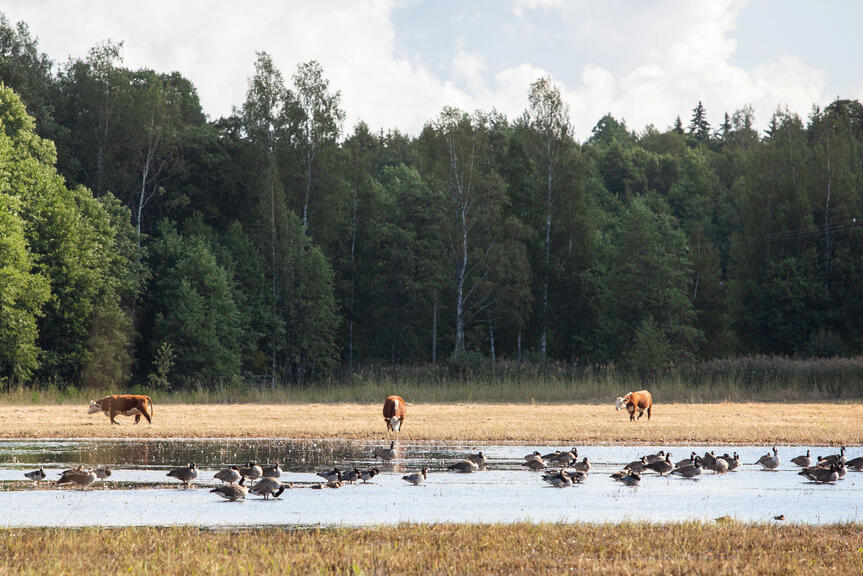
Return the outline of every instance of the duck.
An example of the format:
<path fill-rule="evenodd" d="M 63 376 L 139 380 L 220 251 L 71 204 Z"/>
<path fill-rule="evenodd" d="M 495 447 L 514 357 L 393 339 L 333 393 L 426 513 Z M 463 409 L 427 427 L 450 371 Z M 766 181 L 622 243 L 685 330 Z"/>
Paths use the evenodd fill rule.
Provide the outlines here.
<path fill-rule="evenodd" d="M 329 471 L 325 471 L 317 473 L 317 477 L 318 476 L 322 478 L 328 482 L 341 481 L 343 478 L 342 472 L 337 468 L 333 468 L 333 469 Z"/>
<path fill-rule="evenodd" d="M 246 466 L 239 468 L 239 470 L 242 476 L 250 480 L 256 480 L 262 477 L 263 473 L 262 467 L 254 462 L 248 462 Z"/>
<path fill-rule="evenodd" d="M 105 466 L 106 467 L 100 467 L 93 470 L 99 480 L 104 480 L 111 476 L 112 471 L 109 467 Z"/>
<path fill-rule="evenodd" d="M 681 468 L 694 465 L 697 457 L 695 452 L 692 451 L 690 457 L 679 461 L 675 464 L 675 468 Z"/>
<path fill-rule="evenodd" d="M 381 448 L 376 449 L 373 455 L 378 458 L 388 461 L 396 458 L 396 452 L 394 446 L 395 442 L 392 440 L 389 449 Z"/>
<path fill-rule="evenodd" d="M 574 466 L 575 470 L 580 471 L 585 473 L 589 473 L 591 468 L 591 464 L 589 462 L 588 457 L 584 457 L 581 462 L 577 462 Z"/>
<path fill-rule="evenodd" d="M 522 466 L 528 467 L 532 470 L 544 470 L 548 465 L 541 459 L 533 459 L 522 463 Z"/>
<path fill-rule="evenodd" d="M 248 491 L 253 494 L 261 496 L 266 500 L 271 494 L 273 498 L 278 498 L 285 489 L 284 485 L 277 479 L 273 477 L 263 477 L 254 485 L 250 487 Z"/>
<path fill-rule="evenodd" d="M 780 460 L 777 449 L 774 446 L 772 450 L 773 453 L 772 456 L 769 452 L 760 458 L 756 463 L 761 465 L 764 470 L 775 470 L 780 465 Z"/>
<path fill-rule="evenodd" d="M 185 467 L 174 468 L 167 473 L 167 476 L 175 478 L 179 480 L 188 488 L 193 480 L 198 477 L 198 472 L 196 468 L 196 463 L 191 462 Z"/>
<path fill-rule="evenodd" d="M 816 466 L 803 469 L 797 474 L 807 478 L 816 483 L 826 483 L 835 482 L 839 477 L 839 471 L 838 473 L 839 464 L 835 462 L 828 467 L 824 467 Z"/>
<path fill-rule="evenodd" d="M 216 494 L 229 501 L 236 501 L 242 499 L 244 499 L 249 491 L 249 487 L 244 486 L 245 477 L 241 477 L 238 484 L 231 483 L 213 488 L 210 492 Z"/>
<path fill-rule="evenodd" d="M 665 460 L 662 460 L 651 463 L 648 464 L 648 468 L 657 472 L 661 475 L 666 474 L 670 472 L 674 469 L 674 463 L 671 462 L 671 453 L 666 453 Z"/>
<path fill-rule="evenodd" d="M 802 468 L 806 468 L 811 466 L 812 462 L 810 452 L 807 448 L 806 454 L 804 455 L 797 456 L 791 459 L 792 463 Z"/>
<path fill-rule="evenodd" d="M 279 463 L 275 463 L 270 466 L 262 467 L 262 478 L 279 478 L 283 471 Z"/>
<path fill-rule="evenodd" d="M 700 457 L 696 456 L 694 460 L 694 463 L 687 466 L 678 467 L 671 471 L 672 474 L 678 474 L 685 478 L 694 478 L 701 475 L 702 471 L 702 461 Z"/>
<path fill-rule="evenodd" d="M 846 467 L 851 468 L 857 471 L 863 471 L 863 457 L 857 457 L 853 459 L 846 462 Z"/>
<path fill-rule="evenodd" d="M 472 461 L 480 467 L 484 466 L 488 460 L 482 451 L 480 451 L 476 454 L 470 454 L 466 456 L 466 459 Z"/>
<path fill-rule="evenodd" d="M 360 477 L 364 483 L 368 482 L 370 480 L 379 473 L 378 468 L 372 468 L 372 469 L 361 471 Z"/>
<path fill-rule="evenodd" d="M 70 483 L 78 485 L 83 489 L 92 484 L 96 481 L 97 475 L 91 470 L 79 466 L 77 469 L 68 470 L 63 472 L 59 480 L 57 480 L 57 484 L 63 484 Z"/>
<path fill-rule="evenodd" d="M 475 471 L 479 468 L 477 464 L 470 460 L 465 459 L 454 463 L 448 466 L 448 470 L 455 471 L 461 473 L 471 473 Z"/>
<path fill-rule="evenodd" d="M 635 472 L 642 473 L 643 469 L 647 467 L 648 462 L 646 456 L 642 456 L 640 460 L 638 460 L 631 462 L 624 467 L 624 469 L 628 469 Z"/>
<path fill-rule="evenodd" d="M 42 466 L 40 466 L 39 469 L 24 474 L 28 479 L 32 480 L 36 483 L 45 479 L 46 475 Z"/>
<path fill-rule="evenodd" d="M 402 479 L 411 484 L 415 486 L 421 485 L 427 478 L 428 471 L 429 471 L 428 467 L 423 467 L 419 473 L 415 473 L 403 476 Z"/>
<path fill-rule="evenodd" d="M 234 484 L 241 480 L 243 476 L 236 465 L 233 465 L 229 468 L 223 469 L 215 473 L 214 478 L 228 484 Z"/>

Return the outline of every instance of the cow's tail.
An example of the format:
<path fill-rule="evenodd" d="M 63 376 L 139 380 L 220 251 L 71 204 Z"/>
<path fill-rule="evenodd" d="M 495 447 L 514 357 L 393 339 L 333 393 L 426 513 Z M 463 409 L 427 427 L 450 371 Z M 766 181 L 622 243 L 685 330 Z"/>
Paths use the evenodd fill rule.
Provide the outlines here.
<path fill-rule="evenodd" d="M 153 413 L 154 415 L 153 404 L 151 399 L 148 395 L 147 400 L 149 405 L 149 409 L 151 417 L 152 417 Z"/>

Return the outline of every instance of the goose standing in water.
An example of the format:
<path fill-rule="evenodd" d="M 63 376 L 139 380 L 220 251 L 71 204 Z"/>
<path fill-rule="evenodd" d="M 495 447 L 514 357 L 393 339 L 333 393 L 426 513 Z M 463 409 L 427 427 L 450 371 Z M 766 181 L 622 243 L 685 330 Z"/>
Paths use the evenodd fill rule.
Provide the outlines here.
<path fill-rule="evenodd" d="M 717 474 L 722 474 L 726 473 L 729 469 L 729 465 L 727 461 L 720 457 L 715 457 L 711 469 Z"/>
<path fill-rule="evenodd" d="M 645 467 L 646 468 L 648 464 L 647 457 L 643 456 L 640 460 L 632 461 L 623 468 L 631 471 L 641 473 Z"/>
<path fill-rule="evenodd" d="M 620 477 L 616 477 L 615 480 L 620 482 L 627 486 L 637 486 L 640 482 L 641 478 L 641 474 L 637 472 L 631 471 L 625 475 Z"/>
<path fill-rule="evenodd" d="M 262 468 L 254 462 L 248 462 L 246 467 L 238 468 L 242 476 L 250 480 L 256 480 L 262 477 L 263 473 Z"/>
<path fill-rule="evenodd" d="M 274 465 L 268 466 L 262 468 L 262 478 L 274 478 L 279 479 L 283 471 L 281 468 L 279 463 L 274 463 Z"/>
<path fill-rule="evenodd" d="M 666 459 L 666 455 L 664 451 L 665 450 L 661 450 L 655 454 L 645 455 L 648 464 L 658 462 Z"/>
<path fill-rule="evenodd" d="M 846 466 L 853 469 L 857 471 L 863 471 L 863 457 L 857 457 L 853 459 L 846 462 Z"/>
<path fill-rule="evenodd" d="M 223 483 L 232 484 L 236 483 L 242 479 L 243 477 L 240 472 L 238 467 L 234 465 L 229 468 L 218 471 L 214 476 L 217 479 L 223 482 Z"/>
<path fill-rule="evenodd" d="M 217 494 L 228 501 L 236 501 L 245 498 L 249 490 L 249 488 L 243 485 L 245 478 L 241 477 L 238 484 L 228 484 L 214 488 L 209 492 Z"/>
<path fill-rule="evenodd" d="M 674 469 L 674 463 L 670 461 L 671 453 L 667 453 L 665 459 L 648 464 L 648 468 L 657 472 L 661 475 L 664 475 L 670 472 Z"/>
<path fill-rule="evenodd" d="M 338 468 L 334 468 L 329 471 L 325 471 L 317 473 L 317 477 L 318 476 L 322 478 L 328 482 L 342 481 L 343 477 L 342 472 Z"/>
<path fill-rule="evenodd" d="M 818 466 L 805 468 L 797 474 L 801 475 L 816 483 L 828 483 L 837 481 L 839 477 L 839 464 L 835 462 L 828 467 L 820 467 Z"/>
<path fill-rule="evenodd" d="M 807 468 L 811 466 L 812 460 L 810 454 L 810 450 L 807 450 L 805 455 L 797 456 L 791 459 L 792 463 L 802 468 Z"/>
<path fill-rule="evenodd" d="M 403 476 L 402 479 L 411 484 L 415 486 L 421 485 L 427 478 L 428 471 L 428 467 L 423 467 L 420 472 Z"/>
<path fill-rule="evenodd" d="M 728 466 L 728 472 L 732 471 L 736 469 L 740 466 L 740 461 L 738 453 L 737 454 L 736 450 L 732 456 L 727 453 L 724 454 L 721 458 L 727 462 Z"/>
<path fill-rule="evenodd" d="M 274 499 L 279 497 L 285 489 L 284 485 L 277 479 L 272 477 L 265 477 L 249 488 L 249 492 L 256 495 L 263 496 L 265 500 L 271 495 Z"/>
<path fill-rule="evenodd" d="M 846 447 L 842 446 L 838 454 L 829 455 L 820 460 L 819 464 L 824 464 L 828 465 L 840 460 L 845 458 L 844 457 L 846 451 Z"/>
<path fill-rule="evenodd" d="M 670 472 L 673 474 L 678 474 L 685 478 L 694 478 L 702 474 L 702 462 L 701 457 L 695 456 L 693 464 L 681 467 L 677 467 Z"/>
<path fill-rule="evenodd" d="M 181 467 L 173 469 L 167 473 L 167 476 L 175 478 L 181 481 L 187 489 L 191 483 L 198 475 L 195 463 L 189 463 L 187 467 Z"/>
<path fill-rule="evenodd" d="M 780 460 L 777 449 L 774 446 L 772 450 L 773 454 L 771 455 L 769 452 L 760 458 L 756 463 L 761 465 L 764 470 L 775 470 L 780 465 Z"/>
<path fill-rule="evenodd" d="M 467 455 L 465 459 L 472 461 L 480 467 L 486 466 L 487 459 L 483 452 L 480 451 L 476 454 L 471 454 Z"/>
<path fill-rule="evenodd" d="M 45 479 L 46 475 L 42 466 L 40 468 L 34 471 L 28 472 L 23 475 L 36 483 Z"/>
<path fill-rule="evenodd" d="M 370 480 L 380 472 L 376 467 L 371 469 L 362 471 L 361 470 L 360 477 L 364 483 L 368 482 Z"/>
<path fill-rule="evenodd" d="M 587 457 L 584 457 L 582 461 L 575 463 L 574 468 L 578 471 L 583 472 L 586 474 L 590 472 L 591 466 Z"/>
<path fill-rule="evenodd" d="M 65 471 L 62 473 L 60 478 L 57 482 L 57 484 L 61 484 L 72 483 L 77 485 L 84 489 L 95 482 L 98 476 L 91 470 L 86 470 L 79 466 L 79 468 Z"/>
<path fill-rule="evenodd" d="M 388 461 L 392 460 L 396 458 L 396 452 L 394 446 L 395 442 L 392 440 L 389 449 L 381 448 L 376 449 L 373 455 L 378 458 Z"/>
<path fill-rule="evenodd" d="M 569 487 L 573 485 L 572 479 L 568 475 L 566 470 L 562 470 L 558 475 L 552 476 L 548 478 L 544 478 L 544 480 L 553 486 L 559 488 Z"/>
<path fill-rule="evenodd" d="M 690 457 L 679 461 L 675 464 L 675 468 L 682 468 L 694 465 L 697 458 L 696 452 L 692 451 Z"/>

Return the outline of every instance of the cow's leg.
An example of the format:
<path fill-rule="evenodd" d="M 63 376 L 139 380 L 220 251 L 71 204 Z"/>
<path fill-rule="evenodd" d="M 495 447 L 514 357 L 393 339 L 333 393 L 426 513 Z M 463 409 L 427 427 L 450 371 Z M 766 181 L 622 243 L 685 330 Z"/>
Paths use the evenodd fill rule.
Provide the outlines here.
<path fill-rule="evenodd" d="M 628 410 L 630 415 L 630 421 L 633 421 L 635 418 L 635 411 L 634 406 L 630 406 Z"/>
<path fill-rule="evenodd" d="M 141 418 L 141 414 L 139 412 L 137 415 L 136 413 L 134 424 L 138 424 Z"/>
<path fill-rule="evenodd" d="M 638 419 L 640 419 L 643 415 L 645 410 L 639 409 Z"/>
<path fill-rule="evenodd" d="M 651 412 L 652 404 L 648 406 L 647 410 L 648 420 L 650 420 L 651 416 Z"/>
<path fill-rule="evenodd" d="M 111 424 L 119 424 L 115 421 L 115 417 L 117 413 L 112 407 L 110 410 L 110 416 L 109 414 Z"/>
<path fill-rule="evenodd" d="M 151 424 L 151 417 L 149 413 L 149 412 L 144 411 L 143 414 L 149 424 Z"/>

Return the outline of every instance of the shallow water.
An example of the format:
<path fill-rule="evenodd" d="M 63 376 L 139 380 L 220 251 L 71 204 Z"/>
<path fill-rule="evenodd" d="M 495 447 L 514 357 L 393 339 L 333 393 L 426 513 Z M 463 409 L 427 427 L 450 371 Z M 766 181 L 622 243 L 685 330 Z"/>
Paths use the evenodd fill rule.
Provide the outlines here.
<path fill-rule="evenodd" d="M 768 473 L 751 464 L 720 477 L 706 472 L 697 481 L 645 473 L 640 486 L 629 489 L 607 477 L 625 463 L 662 447 L 580 446 L 579 457 L 588 456 L 594 467 L 585 483 L 561 490 L 545 485 L 540 474 L 521 468 L 522 455 L 538 450 L 544 453 L 566 446 L 477 446 L 403 443 L 396 462 L 385 464 L 371 458 L 373 446 L 366 443 L 335 441 L 164 440 L 155 441 L 72 441 L 0 442 L 0 483 L 27 489 L 0 492 L 0 508 L 5 512 L 0 524 L 7 526 L 165 525 L 230 526 L 281 525 L 367 525 L 406 522 L 501 522 L 532 521 L 593 522 L 707 520 L 726 515 L 740 520 L 767 521 L 782 513 L 789 522 L 811 523 L 863 522 L 863 473 L 851 472 L 834 485 L 813 485 L 799 475 L 789 459 L 806 451 L 807 447 L 780 447 L 781 467 Z M 251 496 L 244 502 L 228 503 L 209 492 L 215 471 L 224 466 L 248 461 L 279 462 L 286 471 L 281 480 L 300 484 L 273 502 Z M 119 467 L 108 480 L 85 491 L 53 488 L 34 490 L 20 484 L 24 472 L 44 463 L 49 479 L 55 479 L 60 470 L 79 464 L 94 465 L 112 464 Z M 339 489 L 310 490 L 305 483 L 318 482 L 315 471 L 335 465 L 343 469 L 376 466 L 382 471 L 370 484 L 346 485 Z M 470 474 L 443 472 L 448 462 L 480 448 L 490 460 L 486 470 Z M 166 476 L 166 469 L 192 460 L 198 463 L 200 474 L 193 489 L 164 488 L 175 481 Z M 413 487 L 400 477 L 425 465 L 432 469 L 425 486 Z M 706 450 L 727 451 L 723 446 L 672 447 L 673 461 L 686 457 L 693 449 L 701 455 Z M 768 450 L 763 447 L 738 447 L 742 462 L 753 463 Z M 835 449 L 810 447 L 813 456 L 835 453 Z M 863 455 L 863 448 L 850 448 L 847 458 Z"/>

